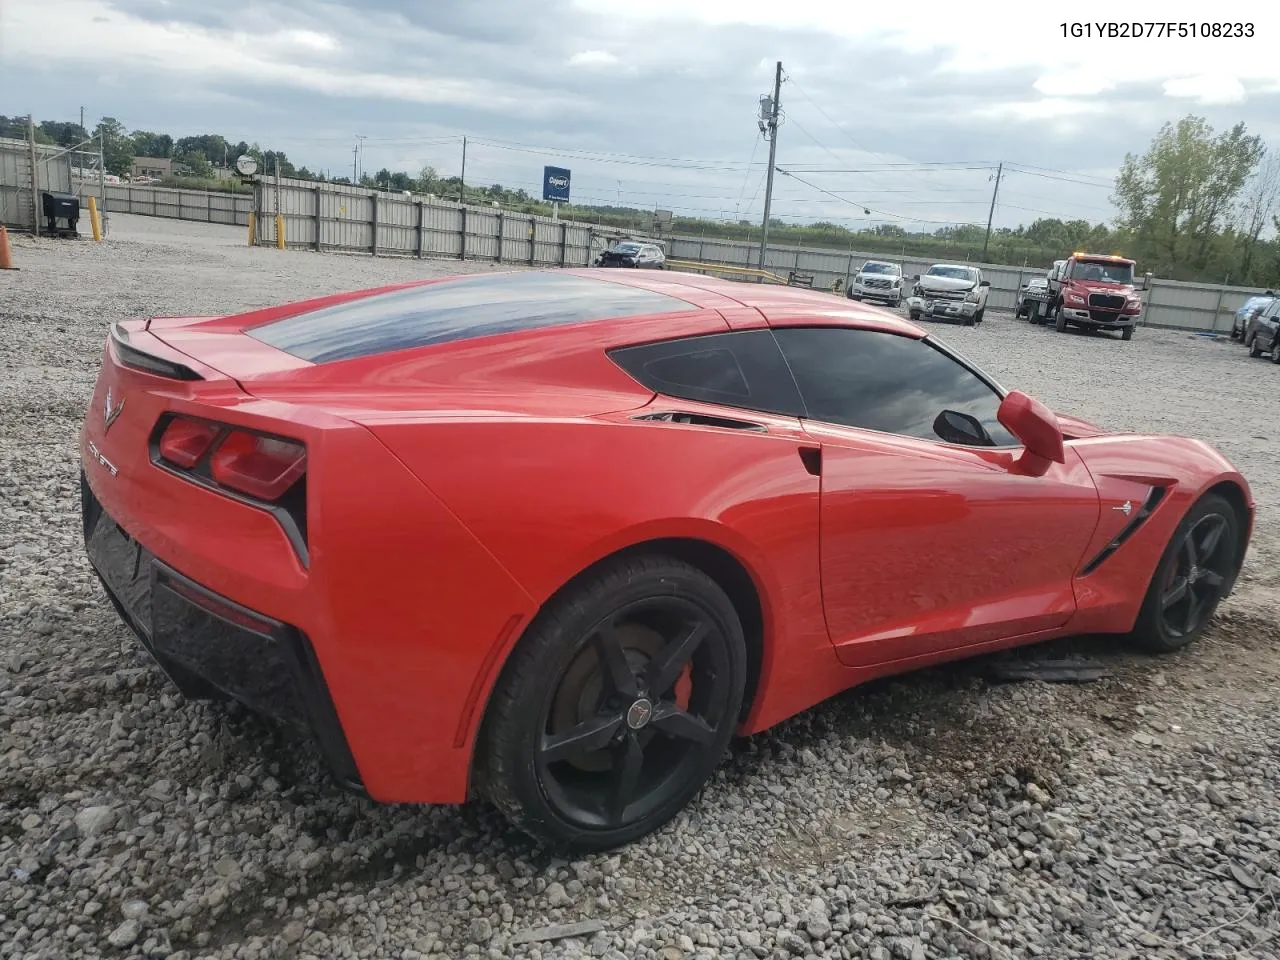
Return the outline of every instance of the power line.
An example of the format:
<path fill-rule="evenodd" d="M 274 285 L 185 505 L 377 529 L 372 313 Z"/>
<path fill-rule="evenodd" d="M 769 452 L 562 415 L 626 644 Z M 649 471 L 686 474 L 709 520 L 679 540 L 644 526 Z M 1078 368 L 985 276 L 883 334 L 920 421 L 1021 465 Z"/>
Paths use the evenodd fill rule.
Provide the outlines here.
<path fill-rule="evenodd" d="M 875 210 L 863 204 L 854 202 L 831 192 L 784 169 L 778 167 L 778 172 L 833 198 L 838 201 L 853 206 L 858 206 L 869 213 L 875 213 L 879 215 L 901 220 L 919 223 L 941 225 L 959 225 L 982 226 L 978 223 L 963 223 L 956 221 L 942 221 L 911 217 L 880 210 Z"/>

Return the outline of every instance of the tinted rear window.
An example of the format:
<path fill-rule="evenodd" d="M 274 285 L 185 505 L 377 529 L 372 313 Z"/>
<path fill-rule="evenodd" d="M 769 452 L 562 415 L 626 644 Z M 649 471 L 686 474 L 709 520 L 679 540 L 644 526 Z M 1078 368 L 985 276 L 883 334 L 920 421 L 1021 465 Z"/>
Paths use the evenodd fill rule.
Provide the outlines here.
<path fill-rule="evenodd" d="M 472 338 L 603 319 L 686 312 L 697 308 L 674 297 L 589 278 L 540 272 L 520 272 L 468 277 L 364 298 L 263 325 L 245 332 L 258 340 L 308 362 L 325 363 Z"/>

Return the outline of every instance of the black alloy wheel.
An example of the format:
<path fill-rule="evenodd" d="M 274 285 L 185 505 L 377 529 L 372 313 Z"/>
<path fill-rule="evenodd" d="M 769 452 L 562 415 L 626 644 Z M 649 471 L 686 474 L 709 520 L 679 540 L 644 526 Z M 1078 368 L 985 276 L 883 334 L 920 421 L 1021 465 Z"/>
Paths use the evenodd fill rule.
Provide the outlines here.
<path fill-rule="evenodd" d="M 498 685 L 487 719 L 485 788 L 491 800 L 517 827 L 552 846 L 586 851 L 614 848 L 654 831 L 688 804 L 722 758 L 738 722 L 745 683 L 745 645 L 736 611 L 716 583 L 697 569 L 674 559 L 633 556 L 587 579 L 544 610 L 517 647 Z"/>
<path fill-rule="evenodd" d="M 1240 522 L 1231 504 L 1218 494 L 1209 494 L 1193 506 L 1174 532 L 1153 578 L 1135 627 L 1134 638 L 1143 646 L 1155 652 L 1170 652 L 1185 647 L 1201 635 L 1238 571 Z"/>

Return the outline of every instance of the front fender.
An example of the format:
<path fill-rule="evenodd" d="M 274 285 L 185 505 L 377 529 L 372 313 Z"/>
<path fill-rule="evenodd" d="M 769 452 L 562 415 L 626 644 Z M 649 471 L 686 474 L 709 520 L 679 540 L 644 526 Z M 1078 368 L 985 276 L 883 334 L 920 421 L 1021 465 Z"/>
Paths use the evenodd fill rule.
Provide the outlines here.
<path fill-rule="evenodd" d="M 1227 489 L 1243 511 L 1239 558 L 1243 559 L 1253 528 L 1256 507 L 1249 482 L 1224 455 L 1205 442 L 1183 437 L 1130 434 L 1084 438 L 1071 443 L 1092 475 L 1101 497 L 1103 522 L 1074 581 L 1079 611 L 1068 627 L 1075 633 L 1124 633 L 1132 629 L 1160 558 L 1175 530 L 1190 507 L 1213 489 Z M 1164 490 L 1159 503 L 1119 547 L 1090 569 L 1110 541 L 1124 528 L 1129 514 L 1119 512 L 1125 503 L 1139 508 L 1155 487 Z"/>

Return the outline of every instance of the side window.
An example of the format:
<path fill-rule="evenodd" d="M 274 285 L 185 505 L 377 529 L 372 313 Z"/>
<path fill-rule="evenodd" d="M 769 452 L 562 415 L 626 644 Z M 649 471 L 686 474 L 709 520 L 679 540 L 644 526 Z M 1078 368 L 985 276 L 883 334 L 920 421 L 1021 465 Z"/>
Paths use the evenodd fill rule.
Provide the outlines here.
<path fill-rule="evenodd" d="M 647 388 L 670 397 L 792 416 L 803 416 L 803 406 L 794 381 L 771 330 L 763 329 L 685 338 L 611 350 L 608 355 L 626 372 Z"/>
<path fill-rule="evenodd" d="M 971 415 L 981 423 L 994 446 L 1015 446 L 1018 442 L 998 421 L 997 412 L 1001 399 L 995 389 L 969 369 L 930 343 L 912 338 L 868 330 L 829 328 L 778 328 L 774 333 L 796 380 L 810 419 L 923 439 L 957 441 L 934 428 L 943 410 Z"/>

